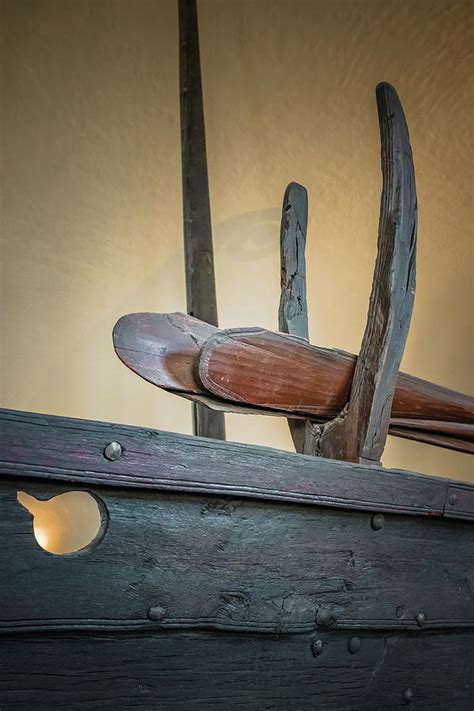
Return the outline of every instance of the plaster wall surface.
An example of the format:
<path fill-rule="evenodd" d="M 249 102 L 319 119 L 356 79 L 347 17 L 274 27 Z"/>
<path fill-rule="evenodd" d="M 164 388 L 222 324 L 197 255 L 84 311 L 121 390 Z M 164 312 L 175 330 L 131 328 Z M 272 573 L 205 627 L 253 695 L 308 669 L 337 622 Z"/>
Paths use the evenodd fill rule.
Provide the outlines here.
<path fill-rule="evenodd" d="M 377 81 L 393 82 L 404 104 L 413 145 L 419 202 L 418 281 L 414 315 L 402 368 L 407 372 L 465 392 L 472 392 L 472 188 L 472 117 L 473 111 L 472 2 L 435 0 L 199 0 L 203 78 L 220 324 L 224 327 L 255 324 L 276 330 L 279 293 L 279 221 L 283 192 L 290 179 L 303 183 L 309 191 L 310 213 L 307 258 L 311 342 L 357 352 L 364 329 L 375 255 L 380 193 L 379 138 L 374 93 Z M 191 432 L 190 404 L 141 381 L 118 361 L 111 346 L 111 330 L 118 317 L 130 311 L 186 311 L 182 233 L 178 81 L 177 3 L 172 0 L 3 0 L 1 335 L 1 406 Z M 390 438 L 383 461 L 387 465 L 474 481 L 469 456 Z M 229 439 L 292 449 L 284 419 L 233 415 L 226 418 Z"/>

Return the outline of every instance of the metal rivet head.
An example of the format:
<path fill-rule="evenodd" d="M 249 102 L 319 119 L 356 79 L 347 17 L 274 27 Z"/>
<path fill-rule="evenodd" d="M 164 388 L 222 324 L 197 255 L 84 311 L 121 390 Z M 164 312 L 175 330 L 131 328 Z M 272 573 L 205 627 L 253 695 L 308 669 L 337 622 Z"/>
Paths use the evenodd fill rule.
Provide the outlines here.
<path fill-rule="evenodd" d="M 450 493 L 448 500 L 450 505 L 454 506 L 456 504 L 457 500 L 457 494 L 453 493 L 451 495 Z"/>
<path fill-rule="evenodd" d="M 323 643 L 321 639 L 316 639 L 312 644 L 311 649 L 313 656 L 317 657 L 318 656 L 322 654 L 323 648 Z"/>
<path fill-rule="evenodd" d="M 402 605 L 398 606 L 397 607 L 395 613 L 397 618 L 399 619 L 403 617 L 404 611 L 404 606 Z"/>
<path fill-rule="evenodd" d="M 426 620 L 426 615 L 422 612 L 421 612 L 417 614 L 415 620 L 416 618 L 417 625 L 421 627 L 425 624 Z"/>
<path fill-rule="evenodd" d="M 374 514 L 376 515 L 372 516 L 371 522 L 371 526 L 373 530 L 381 530 L 384 524 L 384 518 L 383 514 Z"/>
<path fill-rule="evenodd" d="M 116 461 L 121 457 L 123 450 L 121 445 L 118 442 L 114 441 L 105 446 L 104 453 L 105 458 L 111 461 Z"/>
<path fill-rule="evenodd" d="M 406 704 L 410 704 L 414 697 L 413 691 L 409 688 L 404 692 L 403 697 L 404 703 Z"/>
<path fill-rule="evenodd" d="M 328 609 L 318 609 L 316 616 L 316 622 L 318 626 L 325 627 L 330 627 L 334 623 L 335 619 L 333 613 Z"/>
<path fill-rule="evenodd" d="M 355 654 L 359 652 L 361 645 L 360 638 L 355 636 L 349 639 L 348 645 L 348 649 L 351 654 Z"/>
<path fill-rule="evenodd" d="M 166 609 L 161 606 L 153 606 L 148 609 L 147 615 L 150 620 L 155 621 L 160 621 L 165 617 L 166 613 Z"/>

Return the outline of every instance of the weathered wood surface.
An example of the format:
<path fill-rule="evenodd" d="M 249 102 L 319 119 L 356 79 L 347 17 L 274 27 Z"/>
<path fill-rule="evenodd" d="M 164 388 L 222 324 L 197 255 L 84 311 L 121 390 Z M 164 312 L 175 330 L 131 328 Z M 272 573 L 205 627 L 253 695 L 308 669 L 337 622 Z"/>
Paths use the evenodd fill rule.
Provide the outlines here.
<path fill-rule="evenodd" d="M 258 499 L 279 500 L 380 512 L 392 512 L 453 518 L 474 519 L 474 487 L 469 484 L 395 470 L 315 458 L 262 447 L 215 441 L 136 427 L 0 409 L 0 475 L 123 487 L 143 488 L 149 490 L 198 492 Z M 122 456 L 114 462 L 104 458 L 104 449 L 112 441 L 118 441 L 123 449 Z M 459 490 L 464 493 L 451 505 L 450 496 Z"/>
<path fill-rule="evenodd" d="M 346 634 L 324 633 L 282 637 L 252 636 L 202 631 L 193 633 L 169 632 L 156 634 L 92 635 L 61 635 L 50 637 L 28 637 L 0 642 L 0 702 L 2 711 L 41 711 L 83 709 L 94 711 L 101 709 L 157 709 L 161 711 L 216 710 L 260 711 L 266 709 L 285 711 L 367 711 L 415 708 L 427 711 L 472 711 L 474 691 L 473 685 L 474 651 L 470 635 L 459 633 L 424 635 L 360 634 L 360 651 L 353 655 L 348 650 L 350 636 Z M 318 640 L 322 643 L 322 653 L 314 658 L 310 646 Z M 403 700 L 409 689 L 412 693 L 412 703 Z"/>
<path fill-rule="evenodd" d="M 319 348 L 294 337 L 257 328 L 220 331 L 209 325 L 180 313 L 166 314 L 138 313 L 124 316 L 115 325 L 113 336 L 114 345 L 119 358 L 137 374 L 160 387 L 232 412 L 277 415 L 298 418 L 311 417 L 323 421 L 336 415 L 344 406 L 349 396 L 356 360 L 355 356 L 338 350 Z M 471 452 L 474 439 L 474 398 L 402 373 L 398 377 L 392 414 L 397 435 L 437 444 Z M 417 427 L 406 424 L 407 420 L 417 420 Z M 434 429 L 437 438 L 427 435 Z"/>
<path fill-rule="evenodd" d="M 82 553 L 62 556 L 48 554 L 35 542 L 31 514 L 16 501 L 18 489 L 41 500 L 72 490 L 69 484 L 4 479 L 0 484 L 1 569 L 6 573 L 0 582 L 0 633 L 63 630 L 119 630 L 175 628 L 191 629 L 206 628 L 263 634 L 297 634 L 321 629 L 422 631 L 474 627 L 474 569 L 472 562 L 474 527 L 467 522 L 384 514 L 375 518 L 369 513 L 272 502 L 249 501 L 242 499 L 85 486 L 101 501 L 108 516 L 107 528 L 98 543 Z M 159 620 L 150 620 L 146 612 L 157 605 L 165 610 Z M 421 612 L 426 618 L 421 628 L 416 619 Z M 85 487 L 74 483 L 74 491 Z"/>
<path fill-rule="evenodd" d="M 306 188 L 293 182 L 287 186 L 283 201 L 280 234 L 280 264 L 281 286 L 279 312 L 279 331 L 309 340 L 308 318 L 306 294 L 306 269 L 305 252 L 308 215 L 308 198 Z M 297 452 L 303 452 L 304 447 L 305 421 L 289 418 L 288 425 Z"/>
<path fill-rule="evenodd" d="M 198 27 L 196 0 L 179 0 L 180 83 L 181 140 L 185 262 L 187 307 L 190 314 L 208 323 L 217 325 L 217 308 L 207 162 Z M 193 404 L 195 434 L 225 440 L 224 414 L 210 410 L 198 404 Z"/>
<path fill-rule="evenodd" d="M 217 329 L 208 323 L 177 312 L 168 314 L 142 313 L 128 314 L 119 319 L 113 328 L 113 344 L 118 357 L 126 366 L 146 380 L 167 390 L 183 390 L 190 393 L 202 394 L 202 386 L 197 378 L 196 357 L 204 343 Z"/>
<path fill-rule="evenodd" d="M 339 417 L 321 429 L 316 428 L 314 437 L 306 449 L 323 456 L 352 461 L 379 462 L 385 445 L 399 369 L 408 333 L 414 303 L 416 262 L 417 204 L 414 169 L 407 125 L 399 97 L 391 85 L 384 83 L 377 85 L 376 94 L 381 140 L 381 160 L 383 179 L 378 240 L 378 249 L 366 328 L 356 365 L 348 404 Z"/>
<path fill-rule="evenodd" d="M 308 200 L 306 188 L 294 182 L 288 185 L 284 194 L 280 234 L 281 277 L 281 289 L 279 311 L 279 330 L 284 333 L 309 339 L 308 319 L 306 295 L 306 269 L 305 256 L 306 236 L 308 217 Z"/>
<path fill-rule="evenodd" d="M 461 433 L 459 437 L 451 434 L 440 433 L 436 431 L 436 427 L 425 429 L 417 429 L 416 427 L 408 426 L 398 427 L 394 422 L 389 429 L 389 434 L 416 441 L 443 447 L 468 454 L 474 454 L 474 442 L 472 434 L 472 426 L 468 426 L 468 438 L 463 438 L 464 433 L 460 425 Z"/>
<path fill-rule="evenodd" d="M 473 699 L 474 570 L 472 564 L 473 524 L 441 517 L 473 517 L 474 488 L 467 484 L 264 449 L 124 426 L 0 410 L 0 708 L 9 710 L 95 708 L 226 709 L 402 709 L 411 696 L 416 708 L 471 710 Z M 87 490 L 99 498 L 108 517 L 106 531 L 96 543 L 78 554 L 57 556 L 44 552 L 34 539 L 31 515 L 15 500 L 19 489 L 44 500 L 66 491 Z M 120 442 L 124 453 L 113 462 L 104 458 L 104 449 L 110 441 Z M 435 516 L 389 514 L 387 510 Z"/>
<path fill-rule="evenodd" d="M 322 348 L 308 344 L 304 340 L 258 328 L 219 330 L 210 335 L 201 347 L 199 358 L 198 375 L 203 387 L 214 396 L 265 408 L 324 418 L 337 415 L 348 399 L 357 361 L 356 357 L 343 351 Z M 450 428 L 455 422 L 474 425 L 474 398 L 400 372 L 398 377 L 391 417 L 430 421 L 447 422 Z M 462 428 L 470 437 L 473 430 Z"/>

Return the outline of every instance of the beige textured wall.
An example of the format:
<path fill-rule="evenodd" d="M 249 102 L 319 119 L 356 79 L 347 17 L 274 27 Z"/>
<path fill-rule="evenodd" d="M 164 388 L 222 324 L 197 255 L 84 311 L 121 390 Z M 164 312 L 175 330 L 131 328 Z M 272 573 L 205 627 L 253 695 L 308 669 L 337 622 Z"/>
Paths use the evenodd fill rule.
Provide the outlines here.
<path fill-rule="evenodd" d="M 416 307 L 402 369 L 461 391 L 472 391 L 472 73 L 472 3 L 434 0 L 200 0 L 200 19 L 210 179 L 221 326 L 258 325 L 276 329 L 279 292 L 278 237 L 281 198 L 288 180 L 305 183 L 310 196 L 308 263 L 310 325 L 313 342 L 357 352 L 364 327 L 375 252 L 380 190 L 379 145 L 374 89 L 380 79 L 392 82 L 400 93 L 409 122 L 417 176 L 420 216 Z M 125 369 L 114 355 L 110 333 L 116 319 L 125 312 L 185 310 L 181 212 L 176 1 L 163 0 L 3 0 L 4 78 L 2 93 L 2 357 L 1 406 L 191 432 L 190 404 L 155 389 Z M 391 438 L 384 459 L 386 465 L 474 480 L 473 468 L 467 456 Z M 291 448 L 285 423 L 281 419 L 228 416 L 228 439 Z"/>

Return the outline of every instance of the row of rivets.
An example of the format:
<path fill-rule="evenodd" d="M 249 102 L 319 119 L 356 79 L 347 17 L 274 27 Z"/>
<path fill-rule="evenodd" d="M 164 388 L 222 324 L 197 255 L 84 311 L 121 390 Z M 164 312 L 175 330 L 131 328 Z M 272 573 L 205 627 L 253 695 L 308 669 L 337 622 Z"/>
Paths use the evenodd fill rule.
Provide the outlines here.
<path fill-rule="evenodd" d="M 316 616 L 316 622 L 319 627 L 327 628 L 332 626 L 335 622 L 335 618 L 333 613 L 326 609 L 318 609 Z M 424 612 L 419 612 L 415 617 L 415 621 L 419 627 L 423 627 L 426 623 L 427 617 Z M 400 605 L 395 609 L 395 614 L 398 619 L 402 618 L 404 614 L 404 606 Z"/>
<path fill-rule="evenodd" d="M 351 637 L 348 642 L 348 650 L 351 654 L 355 654 L 359 652 L 361 646 L 360 637 Z M 311 648 L 312 654 L 316 657 L 321 655 L 323 651 L 323 642 L 320 638 L 312 642 Z"/>
<path fill-rule="evenodd" d="M 348 642 L 348 650 L 351 654 L 355 654 L 359 652 L 361 645 L 360 638 L 356 637 L 351 637 Z M 317 639 L 312 643 L 311 650 L 314 657 L 317 657 L 321 655 L 323 651 L 323 642 L 321 639 Z M 410 704 L 414 697 L 413 691 L 409 688 L 404 691 L 403 696 L 403 700 L 405 704 Z"/>
<path fill-rule="evenodd" d="M 427 619 L 427 615 L 423 612 L 419 612 L 415 617 L 416 622 L 419 627 L 423 627 Z M 401 605 L 396 608 L 396 609 L 395 613 L 397 618 L 399 619 L 403 617 L 404 613 L 404 607 L 405 606 Z"/>
<path fill-rule="evenodd" d="M 374 514 L 371 519 L 371 526 L 373 530 L 381 530 L 384 524 L 384 518 L 383 514 Z M 419 627 L 423 627 L 426 621 L 426 617 L 425 613 L 421 612 L 416 615 L 416 621 Z M 403 606 L 398 606 L 396 609 L 396 617 L 400 619 L 403 615 L 404 610 Z M 457 498 L 456 494 L 451 494 L 449 498 L 449 503 L 453 506 L 456 502 Z M 411 692 L 409 689 L 406 693 Z"/>

